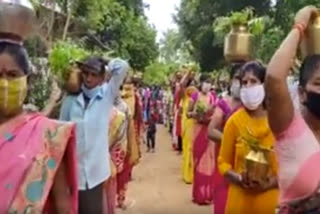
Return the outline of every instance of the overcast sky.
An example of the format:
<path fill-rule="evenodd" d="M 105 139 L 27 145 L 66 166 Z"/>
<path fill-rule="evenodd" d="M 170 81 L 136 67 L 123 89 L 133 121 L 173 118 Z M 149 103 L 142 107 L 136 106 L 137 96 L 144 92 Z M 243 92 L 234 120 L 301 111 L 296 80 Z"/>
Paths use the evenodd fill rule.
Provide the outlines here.
<path fill-rule="evenodd" d="M 142 0 L 146 3 L 150 5 L 149 9 L 146 8 L 145 11 L 146 14 L 149 19 L 149 23 L 154 24 L 158 32 L 158 39 L 160 39 L 162 35 L 166 30 L 174 28 L 176 28 L 176 26 L 173 21 L 172 16 L 175 12 L 175 7 L 180 5 L 180 0 Z"/>

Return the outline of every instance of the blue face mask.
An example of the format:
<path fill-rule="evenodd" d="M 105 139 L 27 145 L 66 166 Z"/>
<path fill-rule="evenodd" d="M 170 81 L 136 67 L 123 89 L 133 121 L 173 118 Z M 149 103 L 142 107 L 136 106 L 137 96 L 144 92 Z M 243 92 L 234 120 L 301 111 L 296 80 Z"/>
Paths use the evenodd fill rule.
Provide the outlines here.
<path fill-rule="evenodd" d="M 83 83 L 81 87 L 83 94 L 84 92 L 84 95 L 90 99 L 94 98 L 99 92 L 101 90 L 101 86 L 97 86 L 97 87 L 90 89 L 88 89 Z"/>

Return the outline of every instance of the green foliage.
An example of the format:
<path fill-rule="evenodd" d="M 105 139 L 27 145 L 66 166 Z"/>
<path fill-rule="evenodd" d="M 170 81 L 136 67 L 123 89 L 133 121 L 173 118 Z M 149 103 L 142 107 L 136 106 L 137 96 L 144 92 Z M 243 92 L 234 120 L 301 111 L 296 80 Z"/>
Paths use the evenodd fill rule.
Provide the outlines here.
<path fill-rule="evenodd" d="M 164 34 L 164 38 L 160 41 L 160 60 L 166 63 L 176 63 L 185 64 L 191 62 L 189 61 L 193 61 L 189 51 L 192 49 L 192 45 L 188 42 L 183 40 L 182 35 L 176 30 L 170 29 Z"/>
<path fill-rule="evenodd" d="M 286 33 L 287 33 L 291 30 L 296 12 L 298 11 L 305 6 L 309 5 L 313 5 L 317 7 L 318 8 L 320 8 L 320 1 L 318 0 L 277 0 L 276 3 L 274 10 L 271 11 L 270 15 L 275 19 L 275 23 Z"/>
<path fill-rule="evenodd" d="M 106 11 L 108 11 L 109 7 L 113 2 L 113 0 L 75 0 L 77 1 L 73 1 L 72 0 L 73 4 L 71 7 L 73 16 L 78 18 L 82 20 L 82 22 L 86 25 L 88 29 L 93 30 L 98 30 L 103 28 L 103 21 Z"/>
<path fill-rule="evenodd" d="M 167 83 L 168 83 L 169 77 L 175 72 L 176 72 L 180 65 L 176 64 L 175 64 L 155 63 L 152 64 L 145 68 L 146 69 L 143 76 L 143 82 L 148 85 L 163 85 Z"/>
<path fill-rule="evenodd" d="M 143 0 L 118 0 L 118 2 L 125 6 L 127 9 L 131 10 L 137 15 L 142 15 L 144 14 L 144 10 L 145 4 L 144 6 Z"/>
<path fill-rule="evenodd" d="M 215 37 L 213 44 L 219 46 L 223 45 L 225 37 L 229 32 L 231 28 L 230 24 L 230 20 L 229 17 L 221 16 L 222 17 L 218 17 L 213 23 L 213 30 Z"/>
<path fill-rule="evenodd" d="M 155 61 L 158 56 L 158 47 L 156 41 L 156 32 L 154 28 L 149 25 L 146 18 L 142 15 L 138 16 L 135 14 L 133 10 L 127 10 L 124 6 L 119 3 L 115 1 L 109 4 L 108 10 L 105 11 L 104 20 L 100 23 L 103 25 L 103 29 L 99 30 L 97 34 L 101 41 L 104 43 L 114 51 L 114 55 L 122 57 L 128 59 L 132 67 L 137 70 L 144 70 L 146 66 L 150 64 Z"/>
<path fill-rule="evenodd" d="M 260 41 L 259 48 L 257 48 L 256 54 L 257 58 L 261 59 L 263 62 L 268 63 L 272 56 L 275 52 L 279 46 L 285 35 L 284 31 L 279 27 L 277 26 L 272 26 L 274 27 L 266 28 L 266 29 L 263 34 L 263 36 Z"/>
<path fill-rule="evenodd" d="M 44 108 L 49 98 L 51 89 L 51 85 L 53 80 L 53 76 L 50 73 L 48 67 L 48 62 L 46 58 L 40 58 L 36 57 L 38 58 L 31 58 L 31 60 L 33 67 L 32 72 L 28 77 L 28 95 L 26 101 L 25 99 L 25 103 L 30 104 L 32 104 L 36 106 L 40 109 Z"/>
<path fill-rule="evenodd" d="M 230 21 L 231 25 L 247 25 L 249 21 L 254 17 L 253 9 L 249 7 L 241 11 L 236 12 L 232 12 L 229 18 L 230 18 Z"/>
<path fill-rule="evenodd" d="M 73 62 L 77 61 L 82 60 L 88 56 L 89 56 L 90 52 L 83 48 L 78 44 L 75 43 L 71 41 L 58 41 L 54 46 L 50 52 L 49 60 L 50 66 L 51 69 L 53 74 L 63 81 L 67 76 L 69 71 L 69 69 L 68 69 Z"/>

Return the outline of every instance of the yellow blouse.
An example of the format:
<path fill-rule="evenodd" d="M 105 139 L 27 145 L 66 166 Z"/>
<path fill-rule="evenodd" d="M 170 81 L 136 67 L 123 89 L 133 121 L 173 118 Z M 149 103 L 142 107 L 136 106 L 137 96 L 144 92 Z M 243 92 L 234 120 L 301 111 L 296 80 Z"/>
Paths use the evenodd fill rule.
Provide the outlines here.
<path fill-rule="evenodd" d="M 255 118 L 250 117 L 245 109 L 242 109 L 237 112 L 228 120 L 224 130 L 220 153 L 218 159 L 218 166 L 221 173 L 224 174 L 231 169 L 241 174 L 245 168 L 245 158 L 251 149 L 247 142 L 255 142 L 260 147 L 268 149 L 272 149 L 275 140 L 268 125 L 267 117 Z M 254 192 L 243 188 L 230 182 L 226 207 L 225 214 L 250 214 L 274 214 L 276 209 L 278 196 L 278 189 L 272 189 L 262 192 Z M 276 175 L 277 169 L 274 153 L 271 151 L 267 158 L 269 161 L 271 174 Z"/>
<path fill-rule="evenodd" d="M 267 117 L 257 118 L 251 118 L 245 109 L 241 109 L 229 118 L 226 124 L 224 131 L 219 157 L 218 159 L 219 169 L 222 174 L 224 174 L 231 169 L 241 174 L 244 171 L 245 157 L 249 152 L 250 148 L 248 144 L 248 139 L 256 139 L 260 147 L 272 150 L 275 140 L 271 131 L 268 124 Z M 271 152 L 268 158 L 273 174 L 276 175 L 277 167 L 274 152 Z"/>

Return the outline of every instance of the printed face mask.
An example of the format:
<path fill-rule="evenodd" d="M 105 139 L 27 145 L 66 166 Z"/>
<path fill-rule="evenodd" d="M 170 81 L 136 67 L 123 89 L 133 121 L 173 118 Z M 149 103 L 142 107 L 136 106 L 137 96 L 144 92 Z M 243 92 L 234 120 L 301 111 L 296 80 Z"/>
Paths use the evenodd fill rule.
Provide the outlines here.
<path fill-rule="evenodd" d="M 9 80 L 1 78 L 0 81 L 0 112 L 5 116 L 12 116 L 16 114 L 20 111 L 22 110 L 23 104 L 27 94 L 27 80 L 26 76 L 25 76 L 11 80 Z"/>
<path fill-rule="evenodd" d="M 247 88 L 242 88 L 240 91 L 240 97 L 243 104 L 247 109 L 252 110 L 256 110 L 263 101 L 265 97 L 265 92 L 263 84 Z"/>

